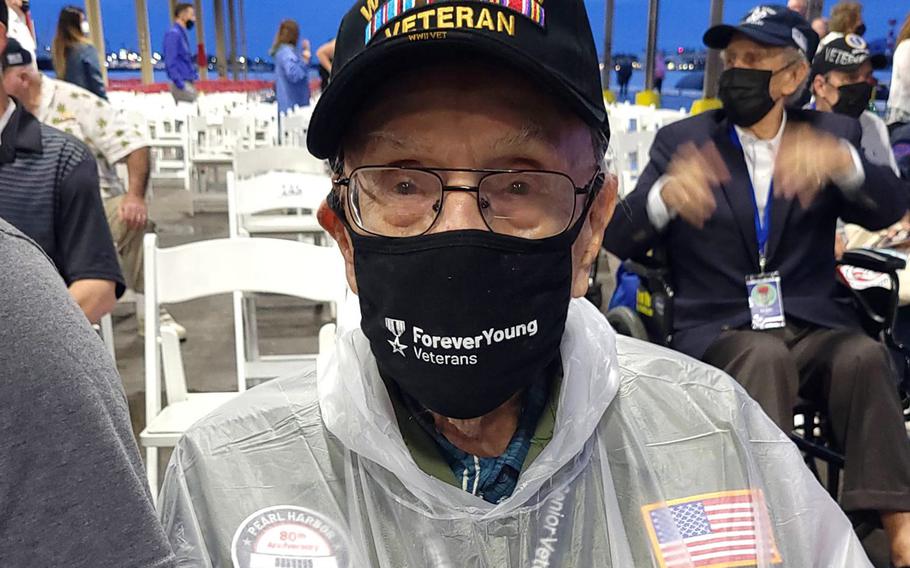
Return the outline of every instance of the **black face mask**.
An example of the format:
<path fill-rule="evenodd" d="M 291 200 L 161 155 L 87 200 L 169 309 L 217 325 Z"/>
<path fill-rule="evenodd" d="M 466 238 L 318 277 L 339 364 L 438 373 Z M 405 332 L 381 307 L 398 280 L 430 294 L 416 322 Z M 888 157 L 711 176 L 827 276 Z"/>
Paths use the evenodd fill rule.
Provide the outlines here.
<path fill-rule="evenodd" d="M 857 35 L 862 36 L 866 33 L 867 29 L 866 25 L 864 23 L 859 26 L 856 29 L 854 33 Z"/>
<path fill-rule="evenodd" d="M 859 118 L 868 107 L 874 90 L 874 86 L 866 82 L 844 85 L 838 88 L 839 99 L 837 103 L 832 106 L 832 110 L 837 113 L 849 116 L 853 118 Z"/>
<path fill-rule="evenodd" d="M 723 104 L 724 110 L 732 123 L 741 127 L 749 127 L 758 122 L 768 114 L 776 103 L 770 96 L 770 82 L 775 73 L 771 71 L 740 68 L 732 68 L 726 70 L 721 74 L 719 86 L 719 97 Z"/>
<path fill-rule="evenodd" d="M 589 198 L 580 220 L 565 234 L 537 241 L 474 230 L 457 231 L 406 238 L 364 237 L 348 228 L 354 247 L 354 261 L 362 315 L 361 328 L 369 341 L 381 375 L 430 410 L 450 418 L 469 419 L 488 414 L 538 379 L 558 356 L 571 296 L 572 274 L 572 248 L 593 200 Z M 339 212 L 338 200 L 332 208 Z"/>
<path fill-rule="evenodd" d="M 186 23 L 186 28 L 188 31 L 193 30 L 195 25 L 195 21 L 191 20 L 188 20 Z"/>

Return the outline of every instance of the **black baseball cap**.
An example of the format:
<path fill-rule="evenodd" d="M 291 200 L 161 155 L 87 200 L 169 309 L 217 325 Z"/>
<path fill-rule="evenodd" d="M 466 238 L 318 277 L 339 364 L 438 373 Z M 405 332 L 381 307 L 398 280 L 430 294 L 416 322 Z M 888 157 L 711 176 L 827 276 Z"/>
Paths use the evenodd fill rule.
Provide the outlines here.
<path fill-rule="evenodd" d="M 811 71 L 813 76 L 834 71 L 852 72 L 856 70 L 868 61 L 874 69 L 884 69 L 887 65 L 887 57 L 882 54 L 871 54 L 867 43 L 861 36 L 854 34 L 848 34 L 830 41 L 821 48 L 812 61 Z"/>
<path fill-rule="evenodd" d="M 32 65 L 34 58 L 33 54 L 25 48 L 14 38 L 9 38 L 6 48 L 2 54 L 2 68 L 5 70 L 12 67 L 28 65 Z"/>
<path fill-rule="evenodd" d="M 819 42 L 818 36 L 812 29 L 809 23 L 798 13 L 782 5 L 759 5 L 746 14 L 738 25 L 722 24 L 709 28 L 702 38 L 706 47 L 725 50 L 735 34 L 739 33 L 763 45 L 779 47 L 796 47 L 810 60 L 814 55 Z"/>
<path fill-rule="evenodd" d="M 351 116 L 377 85 L 396 71 L 448 57 L 459 57 L 465 60 L 493 60 L 516 69 L 567 102 L 582 119 L 609 135 L 609 127 L 603 99 L 598 58 L 590 25 L 583 0 L 359 0 L 342 20 L 337 36 L 331 79 L 315 108 L 310 122 L 307 142 L 310 153 L 319 158 L 331 158 L 337 151 Z"/>

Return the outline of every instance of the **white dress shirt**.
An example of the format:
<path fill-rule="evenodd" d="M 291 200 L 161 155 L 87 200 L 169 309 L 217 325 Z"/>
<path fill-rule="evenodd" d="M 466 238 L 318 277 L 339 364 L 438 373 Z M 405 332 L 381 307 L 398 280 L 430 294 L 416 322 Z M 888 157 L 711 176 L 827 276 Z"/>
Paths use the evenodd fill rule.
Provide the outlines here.
<path fill-rule="evenodd" d="M 13 113 L 15 112 L 16 106 L 12 98 L 8 98 L 8 105 L 6 111 L 0 117 L 0 135 L 4 132 L 6 127 L 8 124 Z"/>
<path fill-rule="evenodd" d="M 735 130 L 741 144 L 759 212 L 763 221 L 771 189 L 776 158 L 787 122 L 787 118 L 785 113 L 779 130 L 773 139 L 765 140 L 759 139 L 747 130 L 736 126 Z M 664 174 L 652 187 L 648 194 L 647 214 L 655 229 L 662 230 L 678 213 L 670 209 L 663 200 L 661 192 L 669 177 Z M 854 172 L 845 178 L 832 181 L 843 191 L 849 193 L 860 188 L 865 180 L 865 172 L 858 152 L 848 141 L 842 142 L 849 148 L 854 164 Z"/>

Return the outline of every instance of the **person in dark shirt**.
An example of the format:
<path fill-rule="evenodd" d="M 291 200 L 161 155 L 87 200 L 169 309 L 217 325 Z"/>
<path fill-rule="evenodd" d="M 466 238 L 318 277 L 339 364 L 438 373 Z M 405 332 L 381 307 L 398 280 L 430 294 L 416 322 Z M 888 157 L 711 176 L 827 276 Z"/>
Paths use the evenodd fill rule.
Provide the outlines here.
<path fill-rule="evenodd" d="M 866 516 L 877 512 L 888 535 L 895 567 L 910 567 L 910 451 L 889 354 L 882 344 L 864 333 L 848 291 L 835 280 L 834 238 L 838 219 L 875 231 L 893 225 L 907 210 L 906 189 L 889 166 L 877 165 L 861 154 L 862 124 L 848 116 L 787 107 L 801 93 L 810 72 L 809 59 L 815 55 L 818 39 L 803 17 L 781 5 L 758 5 L 735 26 L 715 25 L 703 37 L 707 47 L 721 50 L 724 67 L 719 92 L 724 108 L 695 116 L 660 129 L 650 152 L 650 163 L 607 227 L 604 246 L 620 259 L 639 258 L 655 247 L 666 257 L 674 290 L 671 347 L 731 374 L 784 432 L 792 430 L 794 410 L 800 397 L 825 409 L 833 443 L 845 456 L 841 504 L 845 510 Z"/>
<path fill-rule="evenodd" d="M 143 467 L 131 429 L 127 403 L 119 375 L 99 338 L 89 327 L 57 277 L 49 259 L 32 240 L 0 218 L 0 345 L 0 486 L 0 565 L 5 567 L 130 568 L 171 568 L 175 560 L 156 517 Z"/>
<path fill-rule="evenodd" d="M 14 99 L 9 96 L 0 84 L 0 209 L 0 216 L 37 242 L 52 260 L 73 296 L 91 322 L 97 322 L 113 309 L 116 299 L 126 290 L 100 196 L 96 162 L 85 145 L 73 137 L 41 123 Z M 5 3 L 0 4 L 0 51 L 5 50 L 7 41 L 6 31 L 7 11 Z"/>

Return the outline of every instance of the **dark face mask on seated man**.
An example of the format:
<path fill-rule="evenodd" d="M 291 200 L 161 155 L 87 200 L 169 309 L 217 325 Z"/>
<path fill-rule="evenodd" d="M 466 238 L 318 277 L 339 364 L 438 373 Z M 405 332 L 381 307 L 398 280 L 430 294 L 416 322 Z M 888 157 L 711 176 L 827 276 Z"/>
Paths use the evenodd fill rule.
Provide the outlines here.
<path fill-rule="evenodd" d="M 867 82 L 862 82 L 838 87 L 838 102 L 831 106 L 834 112 L 855 118 L 859 118 L 869 107 L 875 87 L 871 84 Z"/>
<path fill-rule="evenodd" d="M 777 101 L 770 95 L 770 85 L 774 76 L 790 67 L 792 63 L 776 71 L 742 68 L 733 68 L 725 70 L 720 77 L 719 91 L 718 95 L 731 121 L 738 126 L 746 128 L 755 124 L 770 112 Z"/>

